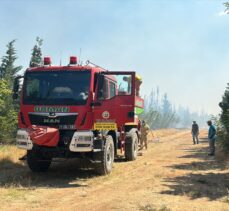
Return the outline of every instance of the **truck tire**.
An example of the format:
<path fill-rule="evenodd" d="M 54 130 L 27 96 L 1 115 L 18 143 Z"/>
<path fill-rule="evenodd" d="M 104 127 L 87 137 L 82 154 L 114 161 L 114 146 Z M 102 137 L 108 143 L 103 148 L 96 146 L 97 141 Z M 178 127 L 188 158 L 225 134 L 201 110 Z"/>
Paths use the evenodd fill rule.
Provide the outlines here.
<path fill-rule="evenodd" d="M 134 132 L 129 135 L 131 136 L 127 136 L 125 140 L 125 157 L 127 161 L 131 161 L 136 160 L 138 151 L 138 137 L 136 133 Z"/>
<path fill-rule="evenodd" d="M 27 163 L 30 169 L 34 172 L 43 172 L 47 171 L 49 167 L 51 164 L 52 159 L 50 158 L 45 158 L 38 154 L 36 151 L 32 150 L 28 150 L 27 153 Z"/>
<path fill-rule="evenodd" d="M 105 143 L 104 150 L 100 152 L 99 158 L 99 162 L 96 166 L 96 172 L 101 175 L 106 175 L 110 173 L 111 173 L 114 160 L 114 144 L 112 136 L 108 135 L 105 141 Z"/>

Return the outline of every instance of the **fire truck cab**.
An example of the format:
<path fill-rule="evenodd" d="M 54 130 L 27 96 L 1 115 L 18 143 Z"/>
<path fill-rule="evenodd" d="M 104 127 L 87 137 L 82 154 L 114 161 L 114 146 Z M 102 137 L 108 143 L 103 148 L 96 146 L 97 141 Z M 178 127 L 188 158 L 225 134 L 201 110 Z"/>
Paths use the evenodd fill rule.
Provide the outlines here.
<path fill-rule="evenodd" d="M 138 116 L 143 110 L 144 104 L 143 100 L 139 95 L 139 88 L 141 83 L 141 79 L 135 72 L 119 71 L 107 71 L 100 67 L 88 64 L 84 66 L 77 65 L 77 57 L 71 57 L 69 65 L 65 66 L 51 66 L 51 62 L 50 58 L 45 57 L 43 66 L 28 68 L 25 72 L 24 76 L 17 77 L 14 84 L 14 100 L 20 95 L 20 109 L 18 117 L 18 121 L 17 144 L 18 148 L 27 150 L 27 161 L 29 168 L 33 171 L 46 171 L 54 158 L 77 158 L 89 159 L 94 165 L 97 172 L 102 175 L 111 173 L 114 158 L 119 148 L 124 153 L 126 160 L 131 161 L 137 158 L 138 145 L 139 143 L 140 128 Z M 19 80 L 22 77 L 24 78 L 22 89 L 20 91 Z"/>

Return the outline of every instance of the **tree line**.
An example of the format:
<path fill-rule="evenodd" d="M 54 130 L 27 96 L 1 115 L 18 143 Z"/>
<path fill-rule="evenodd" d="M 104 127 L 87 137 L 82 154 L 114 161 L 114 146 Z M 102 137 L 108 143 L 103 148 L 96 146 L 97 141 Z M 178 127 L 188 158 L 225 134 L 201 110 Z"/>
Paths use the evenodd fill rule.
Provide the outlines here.
<path fill-rule="evenodd" d="M 0 63 L 0 121 L 0 143 L 10 143 L 14 142 L 16 134 L 17 128 L 17 123 L 19 107 L 19 101 L 13 101 L 12 96 L 12 92 L 14 80 L 22 69 L 22 66 L 17 66 L 15 63 L 18 58 L 17 53 L 15 47 L 16 40 L 11 40 L 6 46 L 6 51 L 5 55 L 1 58 Z M 43 40 L 37 36 L 35 45 L 32 49 L 31 58 L 29 64 L 30 67 L 38 66 L 42 64 L 42 53 L 41 48 Z"/>
<path fill-rule="evenodd" d="M 206 112 L 202 111 L 201 113 L 195 112 L 191 112 L 188 107 L 181 106 L 181 105 L 177 107 L 174 105 L 172 103 L 169 99 L 167 93 L 161 94 L 160 95 L 160 90 L 158 86 L 156 89 L 152 89 L 152 90 L 149 96 L 145 96 L 144 100 L 145 104 L 144 108 L 144 112 L 141 116 L 141 118 L 145 120 L 149 125 L 152 129 L 167 128 L 190 128 L 192 123 L 192 121 L 196 121 L 199 125 L 201 127 L 206 126 L 206 122 L 210 117 Z"/>

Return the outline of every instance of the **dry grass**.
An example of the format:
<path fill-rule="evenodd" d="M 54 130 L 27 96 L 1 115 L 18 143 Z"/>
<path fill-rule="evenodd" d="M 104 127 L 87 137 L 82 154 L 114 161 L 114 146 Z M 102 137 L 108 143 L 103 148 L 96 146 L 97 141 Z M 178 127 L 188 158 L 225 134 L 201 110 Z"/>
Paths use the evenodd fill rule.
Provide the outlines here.
<path fill-rule="evenodd" d="M 143 151 L 143 155 L 133 162 L 126 162 L 119 158 L 114 165 L 114 169 L 111 175 L 107 176 L 99 176 L 85 164 L 78 165 L 76 160 L 53 164 L 47 173 L 37 174 L 30 172 L 27 166 L 22 162 L 18 161 L 18 158 L 24 155 L 24 151 L 19 150 L 12 146 L 0 146 L 0 198 L 1 210 L 83 210 L 141 210 L 145 211 L 194 210 L 229 210 L 229 171 L 222 159 L 218 160 L 207 156 L 207 150 L 206 131 L 201 132 L 201 144 L 193 146 L 189 131 L 175 130 L 171 129 L 167 130 L 153 131 L 161 141 L 150 143 L 148 151 Z"/>
<path fill-rule="evenodd" d="M 12 145 L 0 145 L 0 161 L 2 161 L 4 159 L 9 159 L 13 162 L 19 163 L 18 158 L 24 155 L 25 153 L 25 151 L 17 149 L 16 146 Z"/>

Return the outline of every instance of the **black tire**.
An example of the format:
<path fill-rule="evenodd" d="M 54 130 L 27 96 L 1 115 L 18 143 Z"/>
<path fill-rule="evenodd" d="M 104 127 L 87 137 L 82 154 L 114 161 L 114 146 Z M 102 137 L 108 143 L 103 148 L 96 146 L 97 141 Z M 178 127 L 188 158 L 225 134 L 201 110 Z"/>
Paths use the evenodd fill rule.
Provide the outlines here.
<path fill-rule="evenodd" d="M 99 161 L 99 163 L 97 164 L 95 169 L 98 174 L 101 175 L 106 175 L 110 173 L 111 173 L 114 160 L 114 144 L 112 136 L 108 135 L 105 141 L 105 143 L 104 150 L 100 152 Z"/>
<path fill-rule="evenodd" d="M 138 147 L 138 137 L 136 133 L 134 132 L 129 135 L 131 136 L 127 136 L 125 140 L 125 157 L 127 161 L 132 161 L 137 159 Z"/>
<path fill-rule="evenodd" d="M 35 151 L 33 150 L 28 150 L 27 153 L 27 163 L 30 169 L 34 172 L 43 172 L 47 171 L 51 164 L 52 159 L 50 158 L 45 158 L 43 157 Z"/>

